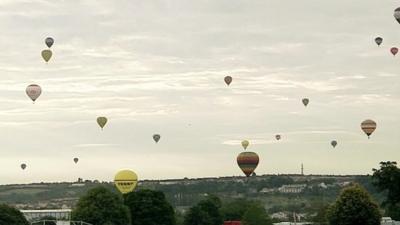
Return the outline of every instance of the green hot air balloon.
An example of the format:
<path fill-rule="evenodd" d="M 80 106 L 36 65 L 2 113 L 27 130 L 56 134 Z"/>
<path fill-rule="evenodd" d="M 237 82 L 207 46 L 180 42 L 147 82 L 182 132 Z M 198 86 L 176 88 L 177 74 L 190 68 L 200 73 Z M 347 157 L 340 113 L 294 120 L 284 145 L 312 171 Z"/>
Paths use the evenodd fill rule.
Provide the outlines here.
<path fill-rule="evenodd" d="M 153 136 L 153 140 L 157 143 L 158 143 L 161 137 L 161 135 L 159 134 L 154 134 Z"/>
<path fill-rule="evenodd" d="M 20 165 L 21 169 L 24 170 L 26 169 L 27 165 L 24 163 Z"/>
<path fill-rule="evenodd" d="M 241 143 L 241 144 L 244 149 L 245 151 L 249 145 L 250 144 L 248 140 L 243 140 Z"/>
<path fill-rule="evenodd" d="M 78 163 L 79 159 L 80 158 L 74 158 L 73 160 L 75 164 Z"/>
<path fill-rule="evenodd" d="M 379 46 L 382 44 L 383 40 L 384 39 L 380 37 L 376 37 L 375 39 L 375 43 Z"/>
<path fill-rule="evenodd" d="M 309 99 L 308 98 L 304 98 L 303 97 L 302 102 L 305 107 L 307 107 L 307 106 L 309 103 Z"/>
<path fill-rule="evenodd" d="M 52 51 L 48 49 L 44 50 L 41 52 L 42 57 L 45 61 L 46 63 L 51 59 L 52 55 Z"/>
<path fill-rule="evenodd" d="M 337 145 L 339 143 L 335 140 L 332 140 L 331 143 L 331 144 L 333 147 L 334 149 Z"/>
<path fill-rule="evenodd" d="M 256 153 L 252 152 L 241 152 L 237 157 L 237 161 L 238 165 L 245 175 L 248 177 L 252 174 L 257 167 L 259 162 L 259 157 Z"/>
<path fill-rule="evenodd" d="M 108 121 L 106 117 L 98 117 L 97 120 L 98 125 L 102 128 L 100 129 L 103 129 L 107 122 Z"/>

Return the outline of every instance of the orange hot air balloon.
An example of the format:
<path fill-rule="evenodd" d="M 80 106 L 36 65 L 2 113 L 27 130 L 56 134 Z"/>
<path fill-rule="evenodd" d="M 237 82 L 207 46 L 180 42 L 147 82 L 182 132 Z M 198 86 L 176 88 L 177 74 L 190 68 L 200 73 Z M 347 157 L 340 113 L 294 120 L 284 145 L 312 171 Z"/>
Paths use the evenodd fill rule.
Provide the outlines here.
<path fill-rule="evenodd" d="M 370 137 L 370 136 L 376 129 L 377 125 L 375 121 L 368 119 L 364 121 L 361 124 L 361 128 L 368 137 L 369 139 Z"/>
<path fill-rule="evenodd" d="M 256 153 L 252 152 L 241 152 L 237 157 L 237 161 L 238 165 L 245 175 L 248 177 L 252 174 L 258 165 L 259 161 L 259 157 Z"/>

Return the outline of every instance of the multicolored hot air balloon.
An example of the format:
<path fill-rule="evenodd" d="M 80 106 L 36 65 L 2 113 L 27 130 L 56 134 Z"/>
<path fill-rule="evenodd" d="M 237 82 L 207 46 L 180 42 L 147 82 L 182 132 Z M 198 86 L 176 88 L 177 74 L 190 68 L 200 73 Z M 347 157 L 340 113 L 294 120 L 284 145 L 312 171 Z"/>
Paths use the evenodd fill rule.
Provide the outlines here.
<path fill-rule="evenodd" d="M 259 157 L 256 153 L 252 152 L 241 152 L 237 157 L 237 161 L 238 165 L 245 175 L 248 177 L 252 174 L 257 167 L 259 162 Z"/>
<path fill-rule="evenodd" d="M 114 182 L 117 188 L 122 194 L 126 194 L 133 191 L 134 190 L 136 186 L 138 181 L 138 177 L 136 173 L 131 170 L 121 170 L 115 175 Z"/>
<path fill-rule="evenodd" d="M 303 105 L 306 107 L 309 103 L 309 99 L 307 98 L 303 98 L 302 101 Z"/>
<path fill-rule="evenodd" d="M 249 145 L 250 144 L 248 140 L 243 140 L 241 143 L 241 144 L 244 149 L 245 151 Z"/>
<path fill-rule="evenodd" d="M 338 144 L 336 140 L 332 140 L 334 141 L 331 141 L 331 145 L 332 145 L 334 149 L 337 145 Z"/>
<path fill-rule="evenodd" d="M 393 55 L 394 57 L 398 52 L 398 48 L 396 47 L 392 47 L 390 50 L 390 51 Z"/>
<path fill-rule="evenodd" d="M 26 169 L 27 165 L 24 163 L 20 165 L 21 169 L 24 170 Z"/>
<path fill-rule="evenodd" d="M 379 46 L 382 44 L 383 40 L 384 39 L 380 37 L 376 37 L 375 39 L 375 43 Z"/>
<path fill-rule="evenodd" d="M 36 84 L 32 84 L 28 86 L 27 85 L 26 92 L 26 93 L 30 99 L 34 102 L 36 101 L 41 94 L 42 92 L 42 90 L 40 86 Z"/>
<path fill-rule="evenodd" d="M 79 159 L 80 158 L 75 158 L 72 160 L 76 163 L 74 164 L 78 163 Z"/>
<path fill-rule="evenodd" d="M 394 17 L 397 21 L 398 22 L 400 23 L 400 7 L 396 9 L 395 9 L 394 13 Z"/>
<path fill-rule="evenodd" d="M 108 120 L 106 117 L 98 117 L 97 120 L 98 125 L 101 127 L 102 130 L 106 124 Z"/>
<path fill-rule="evenodd" d="M 368 137 L 369 139 L 370 137 L 370 136 L 376 129 L 377 125 L 375 121 L 368 119 L 364 121 L 361 124 L 361 128 Z"/>
<path fill-rule="evenodd" d="M 48 49 L 44 50 L 41 52 L 42 57 L 45 61 L 46 63 L 51 59 L 52 55 L 52 51 Z"/>
<path fill-rule="evenodd" d="M 153 140 L 157 143 L 158 143 L 161 137 L 161 135 L 159 134 L 154 134 L 153 136 Z"/>
<path fill-rule="evenodd" d="M 45 40 L 45 43 L 50 49 L 54 43 L 54 39 L 50 37 L 47 37 Z"/>
<path fill-rule="evenodd" d="M 224 79 L 225 83 L 229 86 L 233 79 L 231 76 L 226 76 Z"/>
<path fill-rule="evenodd" d="M 275 135 L 276 140 L 280 140 L 281 139 L 281 135 L 277 134 L 278 135 Z"/>

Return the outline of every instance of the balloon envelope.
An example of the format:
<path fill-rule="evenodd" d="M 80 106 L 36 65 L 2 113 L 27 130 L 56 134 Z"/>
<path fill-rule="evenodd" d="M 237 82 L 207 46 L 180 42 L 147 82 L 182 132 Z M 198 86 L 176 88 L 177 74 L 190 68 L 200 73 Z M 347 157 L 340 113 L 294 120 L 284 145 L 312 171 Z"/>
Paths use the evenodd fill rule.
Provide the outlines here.
<path fill-rule="evenodd" d="M 376 37 L 378 38 L 375 38 L 375 43 L 379 46 L 382 44 L 383 40 L 384 39 L 380 37 Z"/>
<path fill-rule="evenodd" d="M 241 143 L 241 144 L 244 149 L 245 151 L 249 145 L 249 141 L 247 140 L 243 140 Z"/>
<path fill-rule="evenodd" d="M 32 101 L 35 102 L 37 98 L 41 95 L 42 90 L 40 86 L 36 84 L 32 84 L 28 86 L 27 86 L 26 90 L 26 94 L 27 94 L 29 98 L 31 98 Z"/>
<path fill-rule="evenodd" d="M 137 184 L 138 180 L 137 174 L 131 170 L 121 170 L 115 175 L 114 182 L 118 190 L 123 194 L 125 194 L 133 191 L 135 188 Z"/>
<path fill-rule="evenodd" d="M 160 139 L 162 137 L 158 134 L 155 134 L 153 135 L 153 139 L 157 144 Z"/>
<path fill-rule="evenodd" d="M 27 166 L 24 162 L 22 165 L 21 163 L 21 169 L 24 170 L 25 170 Z"/>
<path fill-rule="evenodd" d="M 103 129 L 107 122 L 108 121 L 106 117 L 98 117 L 97 120 L 98 125 Z"/>
<path fill-rule="evenodd" d="M 45 44 L 50 48 L 54 43 L 54 39 L 50 37 L 47 37 L 45 40 Z"/>
<path fill-rule="evenodd" d="M 307 106 L 309 103 L 309 99 L 308 98 L 304 98 L 303 97 L 302 102 L 304 105 L 305 106 Z"/>
<path fill-rule="evenodd" d="M 395 56 L 398 52 L 398 48 L 396 47 L 392 47 L 394 48 L 391 48 L 390 52 L 391 50 L 391 53 Z"/>
<path fill-rule="evenodd" d="M 398 23 L 399 22 L 400 24 L 400 7 L 396 9 L 395 8 L 394 15 L 394 16 Z"/>
<path fill-rule="evenodd" d="M 245 175 L 248 177 L 252 174 L 258 165 L 259 161 L 259 157 L 256 153 L 252 152 L 241 152 L 237 157 L 237 161 L 238 165 Z"/>
<path fill-rule="evenodd" d="M 375 130 L 377 126 L 376 122 L 372 120 L 368 119 L 364 121 L 361 124 L 361 128 L 368 137 L 369 138 L 370 136 Z"/>
<path fill-rule="evenodd" d="M 335 148 L 337 146 L 337 142 L 338 141 L 334 140 L 332 142 L 331 140 L 331 145 Z"/>
<path fill-rule="evenodd" d="M 49 61 L 52 56 L 52 51 L 47 49 L 45 50 L 43 50 L 41 54 L 43 59 L 47 62 Z"/>
<path fill-rule="evenodd" d="M 281 138 L 281 134 L 280 136 L 279 134 L 275 136 L 276 140 L 280 140 Z"/>
<path fill-rule="evenodd" d="M 78 163 L 79 159 L 78 158 L 74 158 L 73 161 L 76 163 Z"/>
<path fill-rule="evenodd" d="M 231 76 L 226 76 L 224 79 L 225 83 L 229 86 L 233 79 Z"/>

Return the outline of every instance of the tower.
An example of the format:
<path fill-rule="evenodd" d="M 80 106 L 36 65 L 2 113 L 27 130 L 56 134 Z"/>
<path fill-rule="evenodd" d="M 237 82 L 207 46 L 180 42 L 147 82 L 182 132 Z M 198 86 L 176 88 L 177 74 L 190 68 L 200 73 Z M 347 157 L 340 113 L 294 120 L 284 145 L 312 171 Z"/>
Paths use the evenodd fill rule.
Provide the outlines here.
<path fill-rule="evenodd" d="M 302 162 L 301 167 L 301 175 L 304 176 L 304 167 Z"/>

